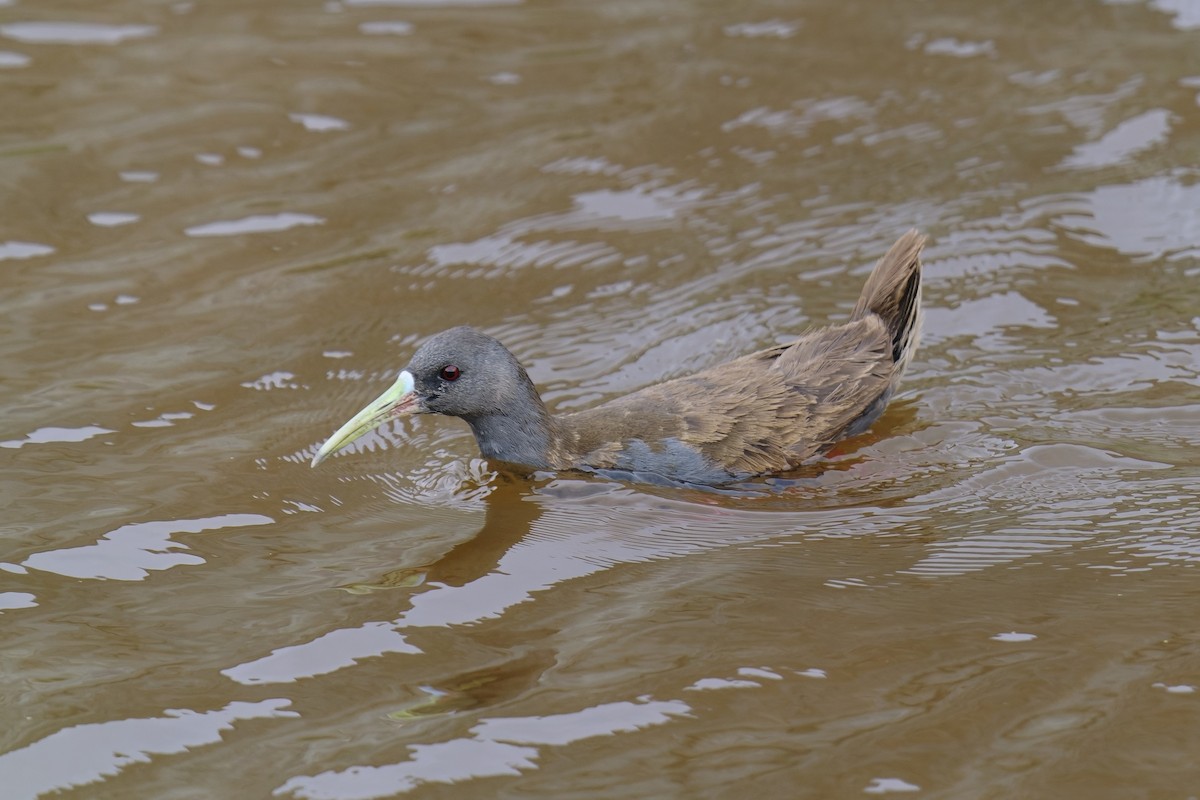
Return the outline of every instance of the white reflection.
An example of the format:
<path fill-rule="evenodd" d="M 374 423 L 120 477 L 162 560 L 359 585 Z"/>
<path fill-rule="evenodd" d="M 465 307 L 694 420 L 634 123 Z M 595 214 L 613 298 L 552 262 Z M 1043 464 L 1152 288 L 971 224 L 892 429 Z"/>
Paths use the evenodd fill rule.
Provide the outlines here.
<path fill-rule="evenodd" d="M 32 60 L 29 56 L 23 54 L 10 51 L 0 51 L 0 68 L 10 69 L 13 68 L 22 68 L 28 66 Z"/>
<path fill-rule="evenodd" d="M 241 387 L 264 391 L 276 389 L 291 389 L 306 388 L 294 381 L 296 377 L 293 373 L 285 371 L 277 371 L 262 376 L 252 381 L 240 383 Z"/>
<path fill-rule="evenodd" d="M 386 6 L 395 7 L 458 7 L 518 5 L 524 0 L 344 0 L 345 6 L 354 7 Z"/>
<path fill-rule="evenodd" d="M 663 701 L 613 702 L 574 712 L 554 715 L 484 719 L 470 731 L 476 738 L 536 745 L 566 745 L 586 738 L 635 731 L 671 721 L 671 717 L 687 715 L 691 710 L 687 704 L 678 700 Z"/>
<path fill-rule="evenodd" d="M 122 171 L 118 174 L 122 181 L 133 183 L 152 183 L 158 180 L 158 173 L 151 171 Z"/>
<path fill-rule="evenodd" d="M 725 26 L 723 31 L 727 36 L 736 37 L 759 38 L 763 37 L 784 39 L 794 36 L 801 26 L 800 21 L 787 22 L 777 19 L 756 23 L 744 23 Z"/>
<path fill-rule="evenodd" d="M 1159 682 L 1155 682 L 1151 687 L 1162 689 L 1171 694 L 1191 694 L 1196 692 L 1196 687 L 1188 684 L 1169 685 Z"/>
<path fill-rule="evenodd" d="M 223 528 L 270 524 L 274 522 L 271 518 L 256 514 L 229 514 L 215 517 L 189 520 L 154 521 L 125 525 L 103 536 L 96 544 L 34 553 L 23 562 L 24 566 L 69 577 L 122 580 L 142 580 L 152 571 L 166 570 L 175 566 L 203 564 L 204 560 L 198 556 L 175 551 L 188 549 L 185 545 L 172 541 L 171 536 L 176 533 L 194 533 Z"/>
<path fill-rule="evenodd" d="M 701 691 L 742 688 L 758 688 L 762 685 L 754 681 L 738 679 L 716 678 L 705 678 L 697 681 L 684 689 L 692 691 Z"/>
<path fill-rule="evenodd" d="M 974 299 L 963 300 L 955 307 L 934 307 L 925 309 L 924 335 L 927 343 L 968 336 L 977 337 L 981 348 L 993 349 L 1020 346 L 1020 343 L 1010 343 L 1005 347 L 1006 331 L 1021 327 L 1050 329 L 1057 328 L 1057 320 L 1041 307 L 1014 290 Z"/>
<path fill-rule="evenodd" d="M 307 214 L 287 212 L 273 215 L 256 215 L 234 220 L 218 221 L 188 228 L 184 231 L 187 236 L 198 237 L 229 236 L 252 233 L 278 232 L 301 226 L 321 225 L 325 222 L 323 218 Z"/>
<path fill-rule="evenodd" d="M 1080 145 L 1062 163 L 1063 167 L 1076 169 L 1105 167 L 1123 163 L 1136 154 L 1165 142 L 1170 132 L 1172 117 L 1171 113 L 1163 109 L 1154 109 L 1122 122 L 1098 140 Z"/>
<path fill-rule="evenodd" d="M 413 754 L 411 761 L 385 766 L 354 766 L 342 772 L 331 772 L 291 778 L 272 793 L 278 795 L 289 793 L 311 800 L 364 800 L 387 797 L 411 790 L 421 783 L 439 782 L 444 783 L 475 777 L 518 776 L 522 769 L 532 769 L 538 752 L 536 748 L 472 739 L 459 739 L 432 745 L 415 745 L 410 747 Z"/>
<path fill-rule="evenodd" d="M 647 187 L 635 187 L 631 189 L 617 190 L 606 189 L 578 194 L 573 198 L 578 210 L 585 218 L 618 220 L 623 222 L 640 221 L 665 221 L 675 219 L 680 212 L 695 204 L 705 196 L 706 191 L 698 189 L 682 189 L 678 187 L 651 188 Z"/>
<path fill-rule="evenodd" d="M 34 594 L 26 592 L 0 592 L 0 610 L 29 608 L 37 606 L 36 597 Z"/>
<path fill-rule="evenodd" d="M 140 220 L 140 215 L 133 213 L 111 212 L 98 212 L 87 215 L 88 220 L 93 224 L 102 227 L 113 227 L 128 224 Z"/>
<path fill-rule="evenodd" d="M 135 421 L 129 424 L 135 427 L 146 428 L 151 428 L 170 427 L 174 425 L 176 420 L 183 420 L 192 418 L 195 415 L 190 412 L 164 412 L 154 419 L 148 420 Z"/>
<path fill-rule="evenodd" d="M 994 42 L 990 40 L 980 42 L 962 41 L 952 37 L 930 40 L 924 47 L 924 53 L 932 55 L 945 55 L 962 58 L 967 58 L 979 56 L 995 56 Z"/>
<path fill-rule="evenodd" d="M 671 514 L 664 516 L 661 509 L 643 509 L 636 493 L 615 488 L 604 496 L 604 504 L 584 501 L 578 507 L 563 503 L 549 508 L 527 536 L 502 556 L 493 570 L 461 586 L 437 584 L 411 598 L 411 607 L 394 622 L 372 621 L 354 627 L 335 630 L 307 642 L 282 647 L 261 658 L 222 670 L 224 675 L 242 684 L 292 682 L 349 667 L 361 660 L 391 653 L 421 653 L 404 637 L 404 630 L 465 625 L 499 617 L 510 609 L 559 584 L 602 571 L 612 565 L 672 558 L 738 544 L 766 541 L 794 531 L 795 520 L 789 515 L 762 514 L 753 533 L 731 527 L 723 516 L 686 504 L 673 505 Z M 906 523 L 903 515 L 864 517 L 860 508 L 815 512 L 810 519 L 814 530 L 833 530 L 852 522 L 857 535 L 868 535 Z"/>
<path fill-rule="evenodd" d="M 885 778 L 876 778 L 872 779 L 872 783 L 863 789 L 864 793 L 871 794 L 880 794 L 906 792 L 915 792 L 921 790 L 918 785 L 912 784 L 898 778 L 887 777 Z"/>
<path fill-rule="evenodd" d="M 71 443 L 80 442 L 115 431 L 97 426 L 85 426 L 77 428 L 50 427 L 40 428 L 26 435 L 24 439 L 0 441 L 0 448 L 16 449 L 31 444 L 62 443 Z"/>
<path fill-rule="evenodd" d="M 359 27 L 360 32 L 367 35 L 407 35 L 413 32 L 413 24 L 402 21 L 372 21 L 361 23 Z"/>
<path fill-rule="evenodd" d="M 25 747 L 0 755 L 0 782 L 6 800 L 37 797 L 100 781 L 116 775 L 132 764 L 149 762 L 152 756 L 180 753 L 199 746 L 219 742 L 224 731 L 231 730 L 238 720 L 299 717 L 296 712 L 282 710 L 291 703 L 286 699 L 268 699 L 258 702 L 232 702 L 217 711 L 199 712 L 183 709 L 168 709 L 162 717 L 122 720 L 80 725 L 58 731 Z"/>
<path fill-rule="evenodd" d="M 745 127 L 760 127 L 776 133 L 787 134 L 800 138 L 806 138 L 816 125 L 828 122 L 843 122 L 866 121 L 874 118 L 877 112 L 871 103 L 853 96 L 798 101 L 782 111 L 761 106 L 742 113 L 739 117 L 722 124 L 722 132 L 729 132 Z"/>
<path fill-rule="evenodd" d="M 1200 3 L 1195 0 L 1151 0 L 1150 7 L 1173 16 L 1172 24 L 1176 29 L 1184 31 L 1200 29 Z"/>
<path fill-rule="evenodd" d="M 385 653 L 417 654 L 423 652 L 407 640 L 392 624 L 384 622 L 370 622 L 356 628 L 335 630 L 304 644 L 276 649 L 267 657 L 220 671 L 227 677 L 242 684 L 290 682 L 300 677 L 330 673 L 354 665 L 358 659 Z"/>
<path fill-rule="evenodd" d="M 1165 257 L 1169 260 L 1194 257 L 1200 253 L 1200 184 L 1190 182 L 1186 185 L 1173 175 L 1148 178 L 1134 183 L 1101 186 L 1080 198 L 1087 205 L 1077 213 L 1067 213 L 1053 220 L 1078 238 L 1092 245 L 1112 248 L 1126 255 L 1159 259 Z"/>
<path fill-rule="evenodd" d="M 14 259 L 23 259 L 40 256 L 47 255 L 56 251 L 53 247 L 44 244 L 16 241 L 0 242 L 0 261 Z"/>
<path fill-rule="evenodd" d="M 63 22 L 18 22 L 0 26 L 0 35 L 19 42 L 39 44 L 91 44 L 114 45 L 128 40 L 149 37 L 157 33 L 158 27 L 149 25 L 116 25 L 93 23 Z"/>
<path fill-rule="evenodd" d="M 301 124 L 306 130 L 318 132 L 341 130 L 346 130 L 351 127 L 349 122 L 332 116 L 313 114 L 292 113 L 288 115 L 292 121 Z"/>
<path fill-rule="evenodd" d="M 536 746 L 559 746 L 594 737 L 635 731 L 663 724 L 690 713 L 691 707 L 680 700 L 615 702 L 557 715 L 484 719 L 470 730 L 471 736 L 434 744 L 409 746 L 413 756 L 409 761 L 383 766 L 354 766 L 342 771 L 292 778 L 275 790 L 276 795 L 289 793 L 311 800 L 369 800 L 408 791 L 423 783 L 451 783 L 480 777 L 513 776 L 536 766 L 535 759 L 541 754 Z"/>

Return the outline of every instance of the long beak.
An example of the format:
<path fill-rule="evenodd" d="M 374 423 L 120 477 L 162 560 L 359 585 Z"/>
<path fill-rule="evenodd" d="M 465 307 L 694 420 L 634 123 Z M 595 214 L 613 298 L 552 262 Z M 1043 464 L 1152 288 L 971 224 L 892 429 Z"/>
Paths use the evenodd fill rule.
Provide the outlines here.
<path fill-rule="evenodd" d="M 413 413 L 416 409 L 416 396 L 413 392 L 414 388 L 414 379 L 410 372 L 403 370 L 392 386 L 337 430 L 320 448 L 311 463 L 311 467 L 316 467 L 329 455 L 353 442 L 390 419 Z"/>

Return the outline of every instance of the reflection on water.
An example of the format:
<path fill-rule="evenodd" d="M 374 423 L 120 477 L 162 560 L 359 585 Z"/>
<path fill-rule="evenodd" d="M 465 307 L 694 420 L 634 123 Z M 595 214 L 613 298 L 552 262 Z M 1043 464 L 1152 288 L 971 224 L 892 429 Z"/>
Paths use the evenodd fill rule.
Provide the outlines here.
<path fill-rule="evenodd" d="M 170 708 L 162 717 L 147 719 L 127 719 L 65 728 L 27 747 L 0 755 L 0 772 L 6 776 L 6 791 L 14 797 L 32 797 L 96 783 L 118 774 L 131 765 L 148 762 L 154 756 L 183 753 L 195 748 L 220 742 L 223 733 L 234 728 L 236 723 L 249 719 L 296 718 L 296 713 L 284 710 L 290 701 L 275 699 L 254 703 L 235 702 L 209 713 Z"/>
<path fill-rule="evenodd" d="M 70 577 L 93 579 L 144 580 L 150 571 L 170 569 L 177 566 L 204 564 L 204 559 L 192 554 L 179 552 L 188 548 L 170 539 L 173 533 L 192 533 L 238 526 L 272 524 L 273 519 L 255 514 L 232 514 L 210 519 L 149 522 L 129 524 L 106 534 L 94 544 L 35 553 L 24 560 L 22 566 Z"/>
<path fill-rule="evenodd" d="M 91 44 L 116 45 L 129 40 L 154 36 L 159 30 L 153 25 L 122 25 L 76 22 L 16 22 L 0 25 L 0 36 L 22 43 L 85 45 Z"/>
<path fill-rule="evenodd" d="M 341 772 L 329 772 L 314 776 L 292 778 L 276 792 L 306 798 L 366 798 L 385 797 L 411 790 L 423 783 L 455 783 L 473 778 L 519 775 L 521 770 L 535 768 L 540 752 L 537 746 L 561 746 L 592 737 L 636 731 L 669 722 L 671 718 L 688 714 L 692 708 L 679 700 L 659 701 L 639 698 L 639 701 L 611 703 L 565 714 L 519 718 L 486 718 L 470 731 L 471 737 L 413 748 L 413 758 L 406 762 L 384 766 L 355 766 Z"/>
<path fill-rule="evenodd" d="M 282 213 L 274 215 L 257 215 L 235 220 L 219 221 L 191 227 L 183 231 L 189 236 L 197 237 L 218 236 L 233 236 L 251 233 L 260 233 L 282 231 L 299 226 L 319 225 L 326 221 L 322 218 L 307 214 L 289 213 Z"/>
<path fill-rule="evenodd" d="M 1200 666 L 1194 585 L 1200 402 L 1200 215 L 1195 3 L 1162 1 L 983 6 L 849 3 L 609 4 L 470 1 L 111 5 L 102 12 L 0 2 L 6 125 L 0 136 L 5 403 L 0 470 L 7 491 L 1 556 L 0 785 L 7 797 L 390 797 L 705 797 L 709 796 L 1184 797 L 1200 785 L 1192 739 Z M 419 418 L 382 428 L 315 472 L 306 466 L 323 435 L 377 394 L 426 336 L 464 322 L 496 334 L 523 360 L 554 410 L 575 410 L 844 318 L 871 263 L 903 229 L 928 230 L 925 340 L 896 401 L 874 428 L 799 473 L 716 493 L 567 474 L 518 479 L 492 470 L 460 420 Z"/>

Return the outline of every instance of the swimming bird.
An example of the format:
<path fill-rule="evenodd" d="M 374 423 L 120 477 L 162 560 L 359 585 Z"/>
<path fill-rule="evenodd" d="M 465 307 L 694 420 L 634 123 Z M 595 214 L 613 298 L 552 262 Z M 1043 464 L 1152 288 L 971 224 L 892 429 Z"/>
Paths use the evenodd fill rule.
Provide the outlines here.
<path fill-rule="evenodd" d="M 584 411 L 551 415 L 523 366 L 498 340 L 469 327 L 457 327 L 435 335 L 421 345 L 391 387 L 334 433 L 319 449 L 311 466 L 387 421 L 410 414 L 444 414 L 467 421 L 485 458 L 530 470 L 578 470 L 630 474 L 634 477 L 710 485 L 790 470 L 827 451 L 838 440 L 864 432 L 882 414 L 918 344 L 921 326 L 921 252 L 926 238 L 914 230 L 903 235 L 875 265 L 847 322 L 806 332 L 790 343 L 767 348 L 690 375 L 653 385 Z"/>

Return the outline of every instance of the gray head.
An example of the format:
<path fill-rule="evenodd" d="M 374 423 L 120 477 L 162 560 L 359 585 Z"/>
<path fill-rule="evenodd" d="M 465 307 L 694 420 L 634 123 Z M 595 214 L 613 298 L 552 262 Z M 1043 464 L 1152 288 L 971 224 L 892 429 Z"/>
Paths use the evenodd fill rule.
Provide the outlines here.
<path fill-rule="evenodd" d="M 405 369 L 413 378 L 413 392 L 417 400 L 416 413 L 435 413 L 460 417 L 469 421 L 490 415 L 506 413 L 516 405 L 536 400 L 536 405 L 542 407 L 541 402 L 525 370 L 516 359 L 499 341 L 470 327 L 460 326 L 435 335 L 420 346 Z"/>
<path fill-rule="evenodd" d="M 470 424 L 485 457 L 539 467 L 545 466 L 550 434 L 549 415 L 522 365 L 499 341 L 464 325 L 435 335 L 418 349 L 393 386 L 339 429 L 319 450 L 312 465 L 390 419 L 410 414 L 433 413 L 461 417 Z"/>

